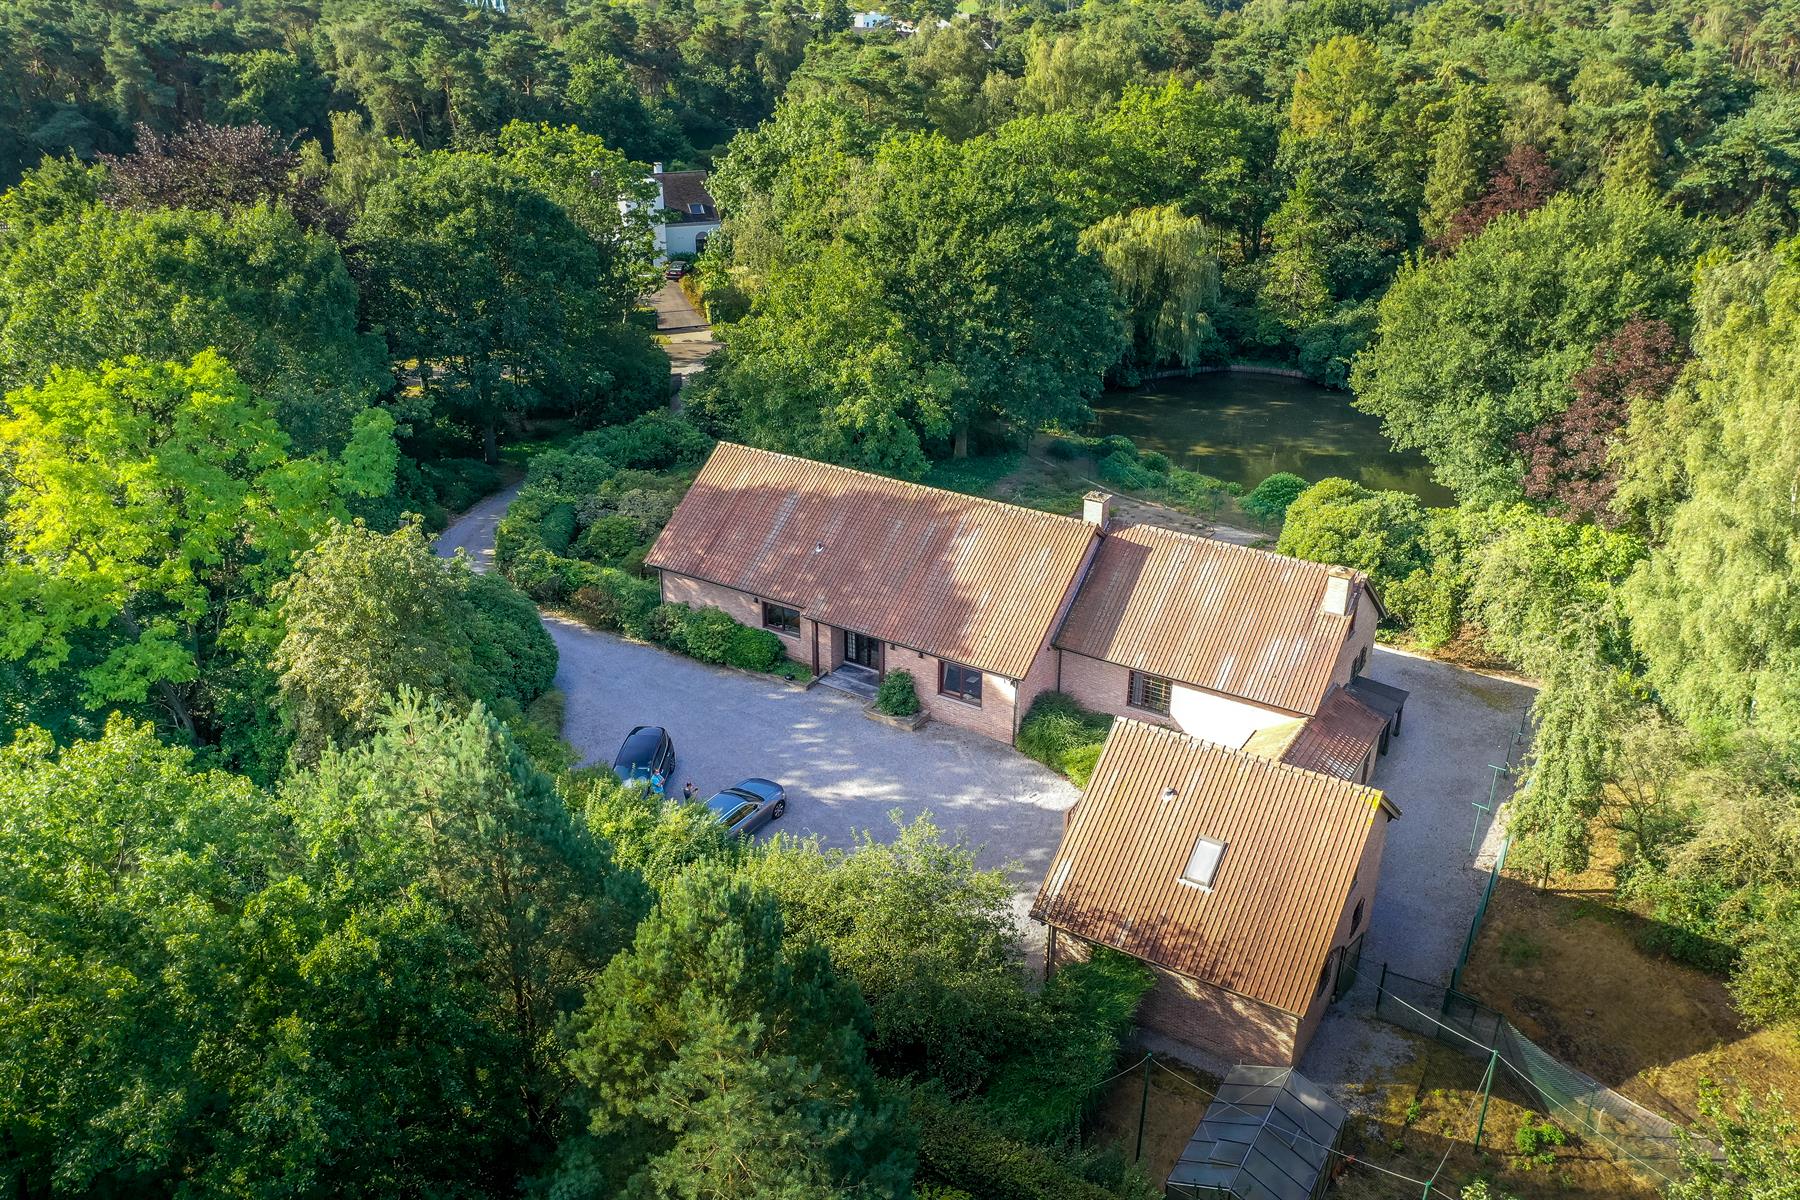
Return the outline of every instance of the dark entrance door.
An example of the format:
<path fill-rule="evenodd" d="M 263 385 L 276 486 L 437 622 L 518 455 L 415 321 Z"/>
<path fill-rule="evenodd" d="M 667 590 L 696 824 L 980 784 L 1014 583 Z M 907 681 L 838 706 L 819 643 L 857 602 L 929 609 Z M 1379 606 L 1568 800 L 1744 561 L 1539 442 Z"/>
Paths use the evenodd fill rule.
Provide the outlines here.
<path fill-rule="evenodd" d="M 858 633 L 845 631 L 845 661 L 871 670 L 879 671 L 881 666 L 881 643 L 877 640 Z"/>
<path fill-rule="evenodd" d="M 1335 988 L 1333 994 L 1333 1001 L 1340 999 L 1353 988 L 1357 980 L 1365 935 L 1358 935 L 1343 951 L 1339 962 Z"/>

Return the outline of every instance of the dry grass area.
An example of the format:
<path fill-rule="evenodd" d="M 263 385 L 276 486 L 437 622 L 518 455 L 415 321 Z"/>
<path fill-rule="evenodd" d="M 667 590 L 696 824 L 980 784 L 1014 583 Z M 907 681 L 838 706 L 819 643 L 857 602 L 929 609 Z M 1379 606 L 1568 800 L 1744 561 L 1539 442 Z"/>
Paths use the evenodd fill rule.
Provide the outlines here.
<path fill-rule="evenodd" d="M 1463 991 L 1498 1010 L 1547 1051 L 1642 1104 L 1675 1120 L 1693 1120 L 1699 1081 L 1706 1077 L 1733 1091 L 1742 1086 L 1759 1095 L 1772 1086 L 1800 1096 L 1800 1039 L 1791 1031 L 1747 1030 L 1719 979 L 1644 950 L 1640 942 L 1645 920 L 1612 904 L 1610 882 L 1602 867 L 1544 890 L 1519 880 L 1504 879 L 1496 892 L 1463 982 Z"/>
<path fill-rule="evenodd" d="M 1209 1096 L 1217 1089 L 1218 1078 L 1169 1059 L 1158 1059 L 1163 1068 L 1149 1070 L 1150 1089 L 1147 1109 L 1143 1106 L 1144 1073 L 1141 1069 L 1127 1074 L 1112 1084 L 1086 1126 L 1088 1141 L 1113 1145 L 1128 1157 L 1135 1151 L 1140 1109 L 1145 1112 L 1142 1169 L 1155 1182 L 1165 1180 L 1205 1113 Z"/>
<path fill-rule="evenodd" d="M 1585 1144 L 1565 1132 L 1562 1146 L 1531 1138 L 1531 1130 L 1543 1131 L 1544 1119 L 1530 1108 L 1522 1092 L 1500 1079 L 1493 1087 L 1479 1146 L 1472 1144 L 1479 1114 L 1484 1063 L 1453 1049 L 1419 1037 L 1413 1060 L 1386 1079 L 1367 1084 L 1370 1116 L 1352 1118 L 1343 1149 L 1361 1160 L 1419 1180 L 1436 1180 L 1432 1195 L 1456 1196 L 1462 1185 L 1477 1179 L 1489 1179 L 1494 1197 L 1512 1196 L 1522 1200 L 1602 1200 L 1652 1200 L 1657 1190 L 1622 1168 L 1598 1146 Z M 1343 1165 L 1333 1196 L 1369 1200 L 1422 1194 L 1418 1187 L 1364 1165 Z"/>
<path fill-rule="evenodd" d="M 1543 1124 L 1518 1095 L 1503 1085 L 1493 1091 L 1480 1148 L 1473 1145 L 1484 1063 L 1420 1038 L 1412 1061 L 1389 1078 L 1365 1084 L 1367 1116 L 1351 1116 L 1340 1151 L 1357 1162 L 1337 1159 L 1337 1179 L 1330 1196 L 1366 1200 L 1420 1196 L 1422 1187 L 1375 1169 L 1371 1163 L 1419 1182 L 1437 1178 L 1433 1194 L 1454 1197 L 1463 1184 L 1482 1177 L 1493 1182 L 1495 1195 L 1528 1200 L 1652 1200 L 1656 1191 L 1611 1162 L 1600 1150 L 1568 1138 L 1562 1146 L 1544 1145 L 1527 1152 L 1519 1148 L 1518 1131 Z M 1165 1062 L 1170 1069 L 1151 1071 L 1141 1167 L 1152 1180 L 1164 1180 L 1203 1116 L 1217 1079 L 1177 1063 Z M 1089 1140 L 1111 1144 L 1129 1157 L 1135 1149 L 1144 1075 L 1134 1072 L 1113 1083 L 1088 1125 Z"/>

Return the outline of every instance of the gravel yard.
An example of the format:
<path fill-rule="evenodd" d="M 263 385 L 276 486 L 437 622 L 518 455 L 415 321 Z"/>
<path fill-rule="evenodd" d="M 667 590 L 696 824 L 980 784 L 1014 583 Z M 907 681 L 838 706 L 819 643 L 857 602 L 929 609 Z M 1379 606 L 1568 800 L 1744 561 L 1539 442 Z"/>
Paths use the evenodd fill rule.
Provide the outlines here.
<path fill-rule="evenodd" d="M 803 691 L 778 679 L 709 666 L 656 648 L 628 641 L 553 616 L 545 619 L 561 655 L 556 683 L 568 699 L 564 735 L 589 763 L 607 763 L 634 724 L 659 724 L 670 730 L 678 756 L 672 791 L 693 780 L 703 797 L 746 776 L 765 776 L 787 786 L 789 809 L 768 831 L 818 835 L 831 844 L 850 845 L 858 830 L 872 830 L 879 838 L 892 828 L 888 813 L 897 809 L 907 821 L 927 811 L 947 834 L 959 834 L 980 847 L 983 866 L 1005 867 L 1017 885 L 1023 912 L 1060 840 L 1063 811 L 1077 799 L 1074 786 L 1010 748 L 980 736 L 932 723 L 913 733 L 867 719 L 857 701 L 820 686 Z"/>

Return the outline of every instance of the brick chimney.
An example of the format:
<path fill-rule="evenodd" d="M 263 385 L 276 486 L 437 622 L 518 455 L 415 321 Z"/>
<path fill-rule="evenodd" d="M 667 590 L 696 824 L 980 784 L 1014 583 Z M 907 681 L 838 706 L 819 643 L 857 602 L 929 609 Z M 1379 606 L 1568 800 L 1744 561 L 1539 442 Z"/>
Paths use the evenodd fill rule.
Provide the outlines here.
<path fill-rule="evenodd" d="M 1083 519 L 1104 532 L 1110 522 L 1114 499 L 1112 495 L 1096 490 L 1087 493 L 1083 499 Z"/>
<path fill-rule="evenodd" d="M 1326 615 L 1343 616 L 1350 616 L 1352 572 L 1346 568 L 1334 566 L 1329 569 L 1321 609 Z"/>

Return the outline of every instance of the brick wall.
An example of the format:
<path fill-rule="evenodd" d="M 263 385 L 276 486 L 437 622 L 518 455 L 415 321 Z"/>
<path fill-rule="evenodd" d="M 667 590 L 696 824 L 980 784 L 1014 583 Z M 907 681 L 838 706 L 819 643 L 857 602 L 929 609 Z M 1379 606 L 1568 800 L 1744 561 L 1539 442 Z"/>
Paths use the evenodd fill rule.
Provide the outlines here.
<path fill-rule="evenodd" d="M 664 571 L 661 575 L 662 599 L 669 603 L 682 603 L 697 607 L 705 606 L 720 609 L 741 623 L 754 628 L 762 628 L 762 599 L 746 593 L 676 573 Z M 802 617 L 799 636 L 791 636 L 771 629 L 780 639 L 789 657 L 810 669 L 812 665 L 812 623 Z M 821 658 L 825 650 L 825 630 L 820 630 Z"/>
<path fill-rule="evenodd" d="M 1353 675 L 1356 659 L 1366 651 L 1371 652 L 1378 620 L 1375 604 L 1365 587 L 1359 587 L 1355 589 L 1355 606 L 1353 610 L 1351 631 L 1334 667 L 1333 681 L 1338 684 L 1346 684 Z"/>
<path fill-rule="evenodd" d="M 1296 1036 L 1299 1019 L 1290 1013 L 1147 963 L 1157 980 L 1140 1005 L 1135 1024 L 1219 1056 L 1230 1062 L 1263 1065 L 1292 1065 L 1298 1058 Z M 1088 958 L 1088 945 L 1067 932 L 1056 932 L 1053 968 Z"/>
<path fill-rule="evenodd" d="M 1182 730 L 1193 736 L 1235 749 L 1241 747 L 1254 731 L 1296 719 L 1294 715 L 1179 684 L 1174 685 L 1169 717 L 1131 707 L 1127 702 L 1130 672 L 1127 668 L 1066 651 L 1061 651 L 1061 689 L 1089 709 Z"/>
<path fill-rule="evenodd" d="M 1332 942 L 1334 952 L 1340 954 L 1358 936 L 1367 934 L 1373 919 L 1375 899 L 1389 821 L 1385 814 L 1378 811 L 1350 892 L 1346 898 Z M 1333 959 L 1333 986 L 1328 987 L 1324 995 L 1315 997 L 1300 1024 L 1296 1040 L 1297 1052 L 1303 1053 L 1330 1004 L 1340 961 Z M 1364 905 L 1361 923 L 1352 930 L 1352 923 L 1358 902 Z M 1372 965 L 1365 955 L 1361 968 L 1366 972 Z"/>
<path fill-rule="evenodd" d="M 1005 743 L 1011 744 L 1017 690 L 1014 682 L 991 673 L 984 673 L 981 706 L 938 694 L 940 659 L 892 643 L 885 645 L 885 665 L 888 670 L 905 670 L 913 675 L 921 704 L 932 720 L 973 730 Z"/>

